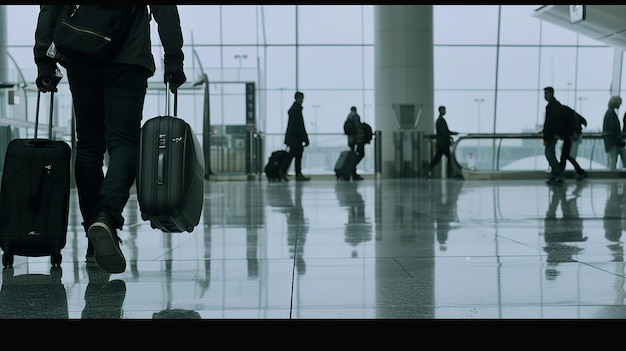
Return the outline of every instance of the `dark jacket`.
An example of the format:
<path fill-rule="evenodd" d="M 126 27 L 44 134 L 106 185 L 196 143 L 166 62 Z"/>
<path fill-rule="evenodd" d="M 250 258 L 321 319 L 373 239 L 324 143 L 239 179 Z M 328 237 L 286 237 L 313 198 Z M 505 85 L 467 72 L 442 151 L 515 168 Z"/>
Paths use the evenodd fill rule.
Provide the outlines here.
<path fill-rule="evenodd" d="M 604 116 L 602 134 L 606 134 L 603 138 L 605 148 L 605 152 L 609 152 L 611 148 L 622 141 L 620 123 L 617 114 L 613 108 L 609 108 L 606 112 Z"/>
<path fill-rule="evenodd" d="M 436 121 L 436 148 L 443 148 L 450 147 L 452 143 L 451 135 L 458 135 L 458 132 L 453 132 L 449 130 L 447 123 L 443 116 L 439 115 Z"/>
<path fill-rule="evenodd" d="M 288 119 L 287 128 L 285 134 L 284 144 L 290 146 L 302 146 L 304 142 L 305 144 L 309 144 L 309 140 L 304 121 L 302 112 L 303 108 L 301 105 L 296 102 L 294 102 L 288 111 Z"/>
<path fill-rule="evenodd" d="M 182 51 L 183 41 L 178 10 L 175 5 L 149 5 L 151 16 L 146 5 L 138 5 L 127 38 L 119 52 L 111 63 L 131 64 L 140 66 L 145 68 L 149 77 L 153 75 L 156 70 L 154 58 L 152 54 L 150 35 L 150 20 L 152 15 L 158 26 L 158 30 L 164 51 L 165 64 L 170 66 L 172 70 L 178 66 L 182 69 L 184 56 Z M 41 5 L 35 34 L 34 57 L 40 74 L 53 74 L 56 68 L 55 60 L 47 56 L 46 53 L 51 43 L 55 24 L 65 5 Z M 58 61 L 62 66 L 66 67 L 75 63 L 68 61 Z"/>
<path fill-rule="evenodd" d="M 543 128 L 542 132 L 544 141 L 551 140 L 555 139 L 557 137 L 562 138 L 564 133 L 563 126 L 563 109 L 562 105 L 556 98 L 552 98 L 546 105 L 545 119 Z"/>
<path fill-rule="evenodd" d="M 350 112 L 347 118 L 351 118 L 354 123 L 355 123 L 356 133 L 354 134 L 350 134 L 346 137 L 348 137 L 348 144 L 349 146 L 357 144 L 362 144 L 365 142 L 364 139 L 364 132 L 360 116 L 358 113 L 354 112 Z"/>

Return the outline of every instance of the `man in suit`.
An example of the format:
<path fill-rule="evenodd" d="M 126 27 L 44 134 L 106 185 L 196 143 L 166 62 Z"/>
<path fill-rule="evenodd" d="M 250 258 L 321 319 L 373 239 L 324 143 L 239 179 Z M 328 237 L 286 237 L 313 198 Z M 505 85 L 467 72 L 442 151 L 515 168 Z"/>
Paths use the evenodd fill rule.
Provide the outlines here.
<path fill-rule="evenodd" d="M 360 116 L 357 112 L 357 108 L 353 105 L 347 118 L 353 122 L 355 127 L 356 133 L 347 135 L 348 139 L 348 145 L 351 150 L 356 152 L 357 156 L 357 159 L 352 177 L 353 180 L 357 181 L 365 179 L 361 175 L 357 174 L 356 165 L 358 165 L 365 156 L 365 136 Z"/>
<path fill-rule="evenodd" d="M 545 118 L 542 133 L 543 137 L 544 153 L 551 169 L 551 176 L 548 180 L 547 183 L 551 185 L 559 185 L 563 184 L 563 172 L 561 168 L 559 159 L 556 156 L 556 145 L 558 140 L 563 137 L 563 121 L 562 114 L 563 106 L 554 96 L 554 91 L 553 87 L 544 87 L 544 98 L 547 102 L 545 110 Z"/>
<path fill-rule="evenodd" d="M 438 111 L 439 111 L 439 115 L 436 121 L 436 152 L 430 163 L 426 166 L 426 172 L 429 176 L 435 166 L 439 163 L 443 155 L 446 156 L 448 164 L 448 170 L 452 169 L 451 165 L 450 148 L 452 141 L 451 135 L 458 135 L 458 132 L 449 131 L 448 125 L 444 117 L 446 113 L 446 106 L 439 106 Z"/>
<path fill-rule="evenodd" d="M 288 112 L 288 121 L 285 135 L 284 144 L 288 146 L 289 150 L 279 173 L 280 178 L 287 181 L 287 172 L 293 159 L 295 158 L 295 169 L 296 181 L 309 181 L 311 177 L 307 177 L 302 174 L 302 159 L 304 148 L 309 145 L 309 140 L 304 121 L 302 111 L 302 103 L 305 95 L 299 91 L 294 94 L 295 100 Z"/>

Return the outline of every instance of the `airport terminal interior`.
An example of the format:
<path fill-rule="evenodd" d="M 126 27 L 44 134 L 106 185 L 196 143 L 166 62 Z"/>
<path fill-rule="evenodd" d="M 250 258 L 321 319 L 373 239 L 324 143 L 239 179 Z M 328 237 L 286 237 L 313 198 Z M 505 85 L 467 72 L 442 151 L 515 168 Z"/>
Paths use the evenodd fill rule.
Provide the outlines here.
<path fill-rule="evenodd" d="M 307 181 L 296 181 L 292 175 L 289 182 L 247 181 L 206 181 L 201 222 L 192 232 L 164 233 L 142 220 L 134 194 L 125 210 L 127 224 L 120 234 L 128 267 L 123 274 L 108 274 L 85 260 L 87 242 L 74 197 L 71 202 L 68 237 L 60 268 L 51 266 L 49 257 L 24 258 L 16 255 L 13 267 L 3 269 L 0 310 L 0 318 L 72 319 L 107 318 L 134 320 L 167 318 L 252 320 L 383 319 L 609 319 L 626 317 L 626 296 L 623 240 L 625 179 L 569 179 L 561 186 L 548 186 L 544 180 L 465 180 L 454 178 L 378 179 L 374 176 L 355 182 L 319 176 Z"/>
<path fill-rule="evenodd" d="M 108 274 L 86 259 L 87 243 L 74 185 L 70 189 L 69 226 L 59 268 L 52 265 L 50 256 L 30 257 L 14 255 L 12 267 L 4 267 L 0 282 L 0 319 L 235 320 L 510 320 L 621 319 L 626 317 L 626 273 L 622 235 L 626 221 L 626 170 L 607 170 L 600 126 L 608 98 L 626 87 L 622 47 L 626 47 L 622 26 L 626 6 L 557 5 L 551 6 L 438 6 L 342 6 L 340 13 L 322 6 L 203 6 L 199 17 L 191 6 L 181 7 L 185 25 L 204 36 L 185 31 L 188 82 L 181 90 L 181 114 L 190 120 L 202 142 L 206 167 L 202 213 L 198 225 L 188 232 L 164 233 L 142 218 L 134 188 L 124 213 L 125 223 L 119 234 L 127 264 L 124 273 Z M 32 31 L 36 12 L 27 6 L 16 8 L 0 7 L 0 18 L 8 17 L 7 23 L 25 22 L 28 29 L 0 28 L 0 47 L 7 47 L 8 57 L 0 60 L 9 81 L 0 91 L 0 115 L 0 150 L 12 139 L 32 135 L 36 95 L 31 33 L 21 42 L 14 33 Z M 578 158 L 590 177 L 579 181 L 569 176 L 562 185 L 550 185 L 539 132 L 545 108 L 542 87 L 554 84 L 561 100 L 590 117 Z M 283 148 L 284 122 L 295 90 L 306 91 L 306 124 L 312 140 L 303 157 L 303 171 L 311 180 L 297 181 L 292 168 L 289 181 L 269 182 L 261 170 L 272 151 Z M 359 169 L 363 181 L 336 180 L 332 167 L 347 142 L 339 128 L 351 104 L 356 106 L 377 132 Z M 433 155 L 427 147 L 439 104 L 448 105 L 450 129 L 461 132 L 453 145 L 454 169 L 438 168 L 429 178 L 421 167 Z M 55 107 L 55 133 L 73 146 L 71 101 L 66 80 L 62 82 Z M 160 62 L 149 87 L 144 115 L 163 114 Z M 318 36 L 320 19 L 357 19 L 345 39 L 334 27 Z M 401 48 L 406 44 L 384 26 L 422 38 L 402 56 L 375 41 Z M 339 67 L 341 74 L 332 73 L 325 58 L 360 57 Z M 257 23 L 279 26 L 259 40 Z M 417 23 L 434 23 L 433 33 L 414 27 Z M 588 18 L 571 20 L 580 6 Z M 450 26 L 461 18 L 471 21 L 463 26 Z M 421 64 L 425 52 L 435 60 Z M 136 335 L 113 328 L 111 334 Z M 206 23 L 221 25 L 207 32 Z M 504 168 L 522 162 L 521 168 Z"/>

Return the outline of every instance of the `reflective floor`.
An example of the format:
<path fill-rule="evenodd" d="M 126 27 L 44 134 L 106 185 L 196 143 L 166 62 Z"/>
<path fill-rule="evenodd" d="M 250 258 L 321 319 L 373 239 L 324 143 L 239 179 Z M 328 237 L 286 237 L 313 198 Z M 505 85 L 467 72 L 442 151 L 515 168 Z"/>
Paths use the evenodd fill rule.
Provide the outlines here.
<path fill-rule="evenodd" d="M 586 319 L 626 317 L 626 297 L 623 234 L 625 224 L 626 179 L 589 179 L 579 182 L 569 178 L 563 186 L 548 186 L 541 180 L 513 181 L 466 181 L 454 179 L 368 179 L 356 183 L 314 178 L 310 182 L 206 181 L 202 223 L 191 233 L 163 234 L 141 219 L 134 195 L 125 212 L 127 224 L 120 234 L 128 264 L 125 273 L 109 275 L 84 260 L 87 241 L 80 222 L 74 189 L 72 193 L 69 230 L 60 270 L 51 269 L 49 257 L 15 257 L 14 268 L 3 271 L 0 295 L 0 318 L 119 318 L 128 319 L 187 318 L 216 319 Z"/>

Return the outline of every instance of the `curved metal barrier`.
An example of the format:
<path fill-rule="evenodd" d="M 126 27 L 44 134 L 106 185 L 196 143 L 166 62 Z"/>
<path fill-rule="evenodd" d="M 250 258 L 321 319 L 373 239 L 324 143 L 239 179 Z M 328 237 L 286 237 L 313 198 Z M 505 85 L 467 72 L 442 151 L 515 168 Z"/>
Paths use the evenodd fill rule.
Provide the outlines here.
<path fill-rule="evenodd" d="M 460 135 L 451 147 L 452 165 L 457 173 L 462 174 L 463 178 L 469 180 L 518 179 L 544 179 L 549 177 L 549 166 L 545 157 L 541 133 L 504 133 L 502 134 L 472 134 Z M 607 159 L 603 143 L 603 133 L 583 133 L 582 140 L 579 144 L 576 159 L 583 169 L 587 171 L 591 178 L 626 178 L 626 168 L 614 170 L 609 170 L 607 166 Z M 564 175 L 567 179 L 575 177 L 575 173 L 568 161 Z M 560 140 L 557 144 L 557 158 L 559 156 L 562 143 Z"/>

